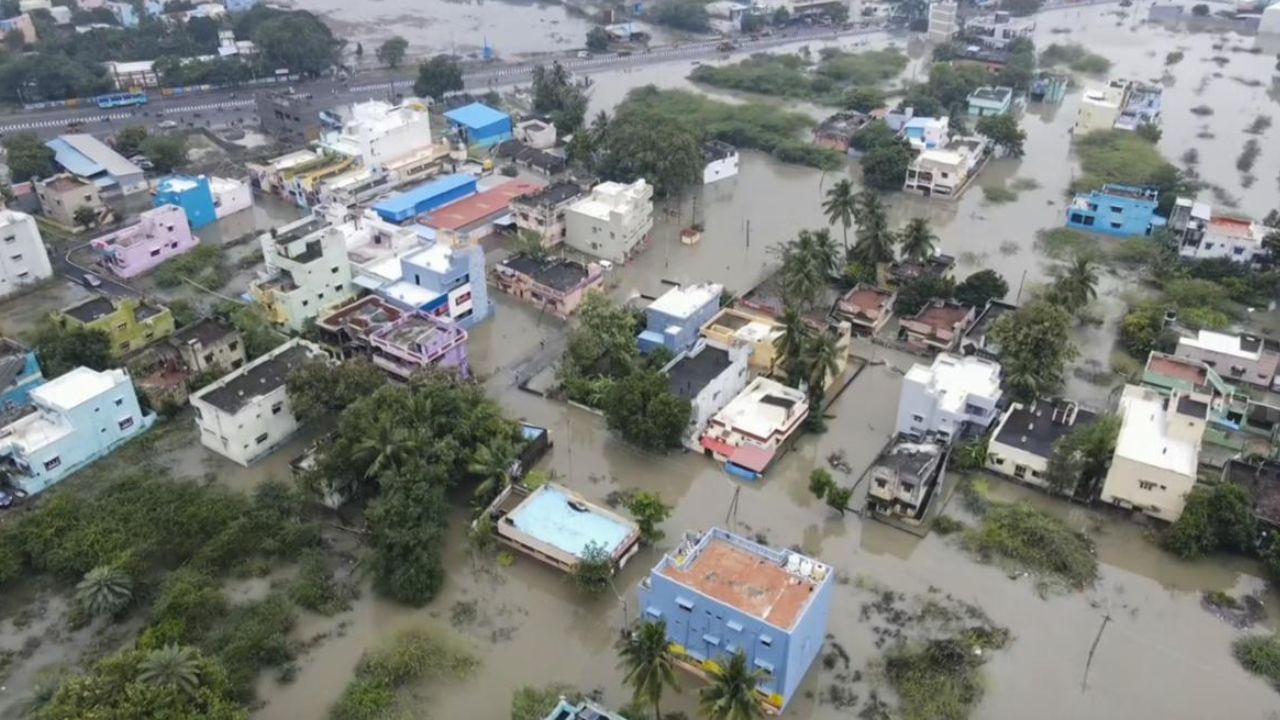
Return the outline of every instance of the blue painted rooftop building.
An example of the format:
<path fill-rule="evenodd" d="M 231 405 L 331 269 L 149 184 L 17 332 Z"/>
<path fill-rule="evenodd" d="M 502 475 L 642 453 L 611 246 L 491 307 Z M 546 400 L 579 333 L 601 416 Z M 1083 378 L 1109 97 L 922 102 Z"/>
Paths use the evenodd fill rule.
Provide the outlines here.
<path fill-rule="evenodd" d="M 374 211 L 384 220 L 392 223 L 401 224 L 411 220 L 422 214 L 476 193 L 476 177 L 464 174 L 453 174 L 427 182 L 403 192 L 392 195 L 380 201 L 373 206 Z"/>
<path fill-rule="evenodd" d="M 153 200 L 154 207 L 169 205 L 181 207 L 185 211 L 191 230 L 196 230 L 217 221 L 217 215 L 209 179 L 203 176 L 174 176 L 161 179 L 157 185 Z"/>
<path fill-rule="evenodd" d="M 665 347 L 676 355 L 691 348 L 699 337 L 700 328 L 718 312 L 723 285 L 711 283 L 702 283 L 695 285 L 676 287 L 665 293 L 646 308 L 646 327 L 637 338 L 641 352 L 646 354 L 659 347 Z"/>
<path fill-rule="evenodd" d="M 1164 220 L 1155 214 L 1158 204 L 1158 191 L 1153 188 L 1113 184 L 1106 184 L 1102 188 L 1085 193 L 1077 194 L 1067 208 L 1066 226 L 1073 229 L 1101 233 L 1121 237 L 1149 235 L 1153 227 L 1163 226 Z"/>
<path fill-rule="evenodd" d="M 437 240 L 434 244 L 401 258 L 401 280 L 378 290 L 378 294 L 406 309 L 423 311 L 437 317 L 451 320 L 465 328 L 469 328 L 487 318 L 492 311 L 486 284 L 484 249 L 478 245 L 451 245 Z"/>
<path fill-rule="evenodd" d="M 761 673 L 757 688 L 762 700 L 780 712 L 795 697 L 803 678 L 820 653 L 825 640 L 832 593 L 833 573 L 829 566 L 789 550 L 774 550 L 718 528 L 699 534 L 690 534 L 652 569 L 637 590 L 643 620 L 665 622 L 671 652 L 684 665 L 716 673 L 733 654 L 744 653 L 750 668 Z"/>
<path fill-rule="evenodd" d="M 24 346 L 7 338 L 0 338 L 0 412 L 10 412 L 30 404 L 30 392 L 43 384 L 45 380 L 37 358 L 33 352 Z"/>
<path fill-rule="evenodd" d="M 513 127 L 511 117 L 507 114 L 481 103 L 474 103 L 443 113 L 451 128 L 458 132 L 465 143 L 469 146 L 488 147 L 513 138 Z"/>

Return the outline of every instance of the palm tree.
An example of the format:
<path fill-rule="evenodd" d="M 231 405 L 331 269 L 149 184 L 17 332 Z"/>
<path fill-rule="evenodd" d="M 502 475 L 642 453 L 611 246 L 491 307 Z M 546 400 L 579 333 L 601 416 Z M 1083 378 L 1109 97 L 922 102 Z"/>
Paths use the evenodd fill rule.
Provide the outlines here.
<path fill-rule="evenodd" d="M 853 224 L 856 207 L 856 201 L 852 184 L 847 178 L 836 182 L 826 194 L 826 199 L 823 204 L 823 210 L 830 225 L 841 224 L 843 231 L 843 248 L 847 257 L 848 251 L 848 233 Z"/>
<path fill-rule="evenodd" d="M 163 685 L 173 685 L 185 693 L 193 694 L 199 686 L 200 678 L 199 660 L 193 648 L 170 644 L 160 648 L 151 650 L 139 665 L 138 680 L 146 684 Z"/>
<path fill-rule="evenodd" d="M 665 688 L 679 689 L 674 670 L 673 660 L 668 650 L 665 621 L 643 623 L 619 643 L 620 668 L 625 670 L 624 682 L 632 688 L 634 702 L 647 702 L 653 706 L 656 719 L 661 720 L 660 703 Z"/>
<path fill-rule="evenodd" d="M 872 191 L 863 191 L 856 196 L 855 220 L 858 226 L 853 254 L 856 259 L 869 265 L 875 266 L 893 261 L 894 257 L 893 245 L 894 241 L 892 231 L 888 228 L 887 212 L 878 195 Z"/>
<path fill-rule="evenodd" d="M 835 336 L 829 332 L 824 332 L 812 338 L 805 349 L 805 364 L 808 369 L 808 379 L 811 395 L 816 399 L 820 399 L 824 391 L 827 382 L 839 372 L 840 351 Z"/>
<path fill-rule="evenodd" d="M 512 482 L 511 469 L 516 457 L 516 451 L 512 442 L 506 437 L 494 439 L 477 447 L 467 469 L 480 480 L 474 491 L 474 496 L 480 503 L 487 503 Z"/>
<path fill-rule="evenodd" d="M 787 244 L 781 251 L 783 262 L 781 273 L 784 300 L 789 305 L 806 310 L 812 309 L 825 282 L 825 275 L 819 259 L 814 251 L 811 237 L 805 230 L 797 240 Z"/>
<path fill-rule="evenodd" d="M 123 570 L 112 566 L 98 566 L 89 571 L 77 586 L 75 596 L 81 607 L 91 615 L 98 616 L 115 614 L 129 605 L 132 600 L 132 580 Z"/>
<path fill-rule="evenodd" d="M 934 245 L 938 238 L 933 233 L 927 220 L 923 218 L 912 218 L 902 231 L 900 236 L 901 252 L 904 258 L 918 262 L 924 262 L 934 255 Z"/>
<path fill-rule="evenodd" d="M 1096 298 L 1099 279 L 1095 262 L 1089 256 L 1081 255 L 1075 257 L 1071 264 L 1059 269 L 1052 291 L 1060 304 L 1072 308 L 1080 308 Z"/>
<path fill-rule="evenodd" d="M 703 717 L 709 720 L 757 720 L 763 718 L 764 714 L 756 695 L 756 688 L 760 678 L 760 673 L 748 669 L 746 655 L 740 652 L 730 659 L 727 665 L 712 677 L 711 683 L 701 690 L 700 709 Z"/>
<path fill-rule="evenodd" d="M 810 238 L 809 251 L 814 262 L 823 272 L 827 278 L 834 277 L 840 267 L 840 255 L 836 250 L 833 239 L 827 227 L 812 231 L 802 231 L 801 234 L 809 233 Z"/>
<path fill-rule="evenodd" d="M 385 413 L 368 429 L 368 433 L 356 445 L 353 449 L 354 460 L 365 469 L 363 480 L 375 480 L 385 473 L 400 467 L 412 457 L 418 448 L 418 442 L 411 431 L 395 414 Z"/>
<path fill-rule="evenodd" d="M 803 378 L 804 373 L 800 372 L 803 367 L 806 351 L 812 331 L 803 316 L 796 309 L 788 307 L 784 311 L 782 319 L 782 333 L 775 338 L 773 342 L 777 358 L 774 363 L 780 365 L 790 381 L 797 383 Z"/>

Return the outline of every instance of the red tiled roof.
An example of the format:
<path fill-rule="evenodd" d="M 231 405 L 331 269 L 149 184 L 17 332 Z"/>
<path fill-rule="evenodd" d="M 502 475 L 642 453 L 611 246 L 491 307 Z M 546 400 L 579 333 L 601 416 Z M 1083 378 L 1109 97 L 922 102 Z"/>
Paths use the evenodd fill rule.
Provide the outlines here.
<path fill-rule="evenodd" d="M 440 230 L 451 231 L 461 229 L 508 209 L 513 199 L 541 188 L 542 184 L 522 181 L 510 181 L 493 188 L 442 207 L 419 219 L 421 224 Z"/>
<path fill-rule="evenodd" d="M 1190 383 L 1194 386 L 1203 386 L 1207 379 L 1207 370 L 1199 364 L 1175 358 L 1153 354 L 1149 360 L 1148 369 L 1153 372 Z"/>

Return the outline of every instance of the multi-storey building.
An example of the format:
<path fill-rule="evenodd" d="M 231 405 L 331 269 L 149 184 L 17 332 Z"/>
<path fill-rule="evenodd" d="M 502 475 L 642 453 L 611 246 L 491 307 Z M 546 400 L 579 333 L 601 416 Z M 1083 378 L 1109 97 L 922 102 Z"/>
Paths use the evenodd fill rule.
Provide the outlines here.
<path fill-rule="evenodd" d="M 12 294 L 30 285 L 44 280 L 52 276 L 52 269 L 42 237 L 34 218 L 24 213 L 0 208 L 0 297 Z"/>
<path fill-rule="evenodd" d="M 351 268 L 347 255 L 347 241 L 343 225 L 352 219 L 345 209 L 328 207 L 288 225 L 274 229 L 260 238 L 266 265 L 266 276 L 251 285 L 250 292 L 254 299 L 265 308 L 271 322 L 300 332 L 308 320 L 317 317 L 325 310 L 348 300 L 354 295 Z"/>
<path fill-rule="evenodd" d="M 592 189 L 590 195 L 573 203 L 565 211 L 566 230 L 565 243 L 575 250 L 616 262 L 623 262 L 633 255 L 646 240 L 653 225 L 653 187 L 641 179 L 629 185 L 612 182 L 601 183 Z"/>
<path fill-rule="evenodd" d="M 183 208 L 176 205 L 162 205 L 140 214 L 138 222 L 132 225 L 92 240 L 92 247 L 101 253 L 103 265 L 113 274 L 122 278 L 132 278 L 150 271 L 166 261 L 195 249 L 200 242 L 192 233 Z"/>

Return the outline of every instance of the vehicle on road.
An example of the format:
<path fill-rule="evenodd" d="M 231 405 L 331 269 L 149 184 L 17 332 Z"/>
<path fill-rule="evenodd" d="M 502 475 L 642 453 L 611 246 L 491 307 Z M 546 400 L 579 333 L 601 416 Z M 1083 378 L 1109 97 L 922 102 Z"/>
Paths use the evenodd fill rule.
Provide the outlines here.
<path fill-rule="evenodd" d="M 157 124 L 157 128 L 162 129 L 176 129 L 178 126 L 178 122 L 171 120 L 166 120 Z"/>
<path fill-rule="evenodd" d="M 142 105 L 145 105 L 148 101 L 148 97 L 146 93 L 117 93 L 97 96 L 96 103 L 99 108 L 104 109 Z"/>
<path fill-rule="evenodd" d="M 102 280 L 92 273 L 85 273 L 82 277 L 84 284 L 91 289 L 95 289 L 102 286 Z"/>
<path fill-rule="evenodd" d="M 591 59 L 593 56 L 591 52 L 585 50 L 577 51 L 577 57 L 580 59 Z"/>

